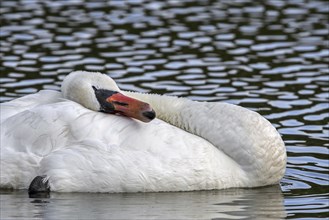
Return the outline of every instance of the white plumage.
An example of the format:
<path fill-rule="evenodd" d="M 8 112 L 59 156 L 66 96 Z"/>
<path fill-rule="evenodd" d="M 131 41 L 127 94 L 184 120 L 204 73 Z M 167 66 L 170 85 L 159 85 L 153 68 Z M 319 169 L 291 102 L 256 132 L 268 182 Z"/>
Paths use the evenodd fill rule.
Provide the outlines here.
<path fill-rule="evenodd" d="M 286 163 L 286 152 L 284 144 L 276 129 L 259 114 L 241 107 L 225 103 L 197 102 L 182 98 L 121 91 L 126 95 L 149 103 L 157 114 L 157 118 L 147 124 L 127 117 L 97 112 L 99 107 L 93 93 L 92 86 L 102 89 L 120 91 L 113 80 L 104 74 L 78 71 L 70 74 L 64 81 L 61 92 L 44 90 L 6 103 L 1 103 L 1 169 L 0 188 L 26 189 L 36 175 L 48 175 L 51 191 L 82 192 L 112 192 L 181 191 L 215 189 L 234 187 L 255 187 L 278 183 L 284 174 Z"/>

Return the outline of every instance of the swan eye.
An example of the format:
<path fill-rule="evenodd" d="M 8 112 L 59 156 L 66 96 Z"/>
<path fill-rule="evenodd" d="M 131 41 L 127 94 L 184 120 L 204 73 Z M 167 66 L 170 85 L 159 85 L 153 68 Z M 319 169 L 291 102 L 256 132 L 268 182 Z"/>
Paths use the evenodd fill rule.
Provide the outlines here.
<path fill-rule="evenodd" d="M 99 110 L 103 112 L 110 113 L 114 114 L 115 113 L 115 109 L 112 103 L 107 102 L 107 98 L 111 97 L 113 95 L 118 93 L 117 91 L 113 91 L 104 89 L 99 89 L 94 86 L 92 86 L 93 89 L 96 97 L 100 105 L 100 109 Z"/>

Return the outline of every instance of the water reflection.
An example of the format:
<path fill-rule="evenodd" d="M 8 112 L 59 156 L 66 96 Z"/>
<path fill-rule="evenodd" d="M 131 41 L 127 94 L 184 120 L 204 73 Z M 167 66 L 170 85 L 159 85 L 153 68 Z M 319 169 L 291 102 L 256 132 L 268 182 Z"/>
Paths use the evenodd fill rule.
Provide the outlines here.
<path fill-rule="evenodd" d="M 278 219 L 285 218 L 287 214 L 285 210 L 283 196 L 279 186 L 274 186 L 270 187 L 253 189 L 234 189 L 215 191 L 183 192 L 171 193 L 150 193 L 108 194 L 70 193 L 52 193 L 51 198 L 45 199 L 29 199 L 25 191 L 19 191 L 12 194 L 2 194 L 1 198 L 2 210 L 1 218 L 12 218 L 10 217 L 23 218 L 70 219 L 173 219 L 266 219 Z"/>

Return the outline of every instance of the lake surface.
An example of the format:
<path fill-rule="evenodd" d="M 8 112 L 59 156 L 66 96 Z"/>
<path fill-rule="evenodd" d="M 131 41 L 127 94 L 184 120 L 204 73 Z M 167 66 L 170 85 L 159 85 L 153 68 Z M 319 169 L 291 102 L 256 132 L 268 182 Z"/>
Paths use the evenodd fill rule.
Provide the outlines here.
<path fill-rule="evenodd" d="M 102 194 L 79 193 L 67 194 L 52 193 L 50 198 L 36 199 L 28 198 L 26 191 L 0 191 L 1 219 L 194 219 L 275 219 L 294 218 L 307 219 L 328 218 L 329 196 L 329 150 L 329 75 L 328 64 L 329 60 L 328 15 L 329 5 L 327 1 L 279 0 L 256 1 L 248 0 L 230 1 L 226 0 L 210 1 L 177 0 L 157 1 L 130 0 L 126 1 L 40 0 L 28 0 L 12 1 L 2 0 L 1 5 L 0 53 L 1 57 L 0 100 L 4 102 L 45 89 L 59 90 L 61 82 L 65 75 L 74 70 L 100 71 L 108 74 L 117 81 L 121 89 L 181 96 L 200 101 L 229 102 L 257 111 L 271 121 L 281 134 L 286 144 L 288 157 L 287 171 L 280 185 L 254 189 L 233 189 L 214 191 L 168 193 Z"/>

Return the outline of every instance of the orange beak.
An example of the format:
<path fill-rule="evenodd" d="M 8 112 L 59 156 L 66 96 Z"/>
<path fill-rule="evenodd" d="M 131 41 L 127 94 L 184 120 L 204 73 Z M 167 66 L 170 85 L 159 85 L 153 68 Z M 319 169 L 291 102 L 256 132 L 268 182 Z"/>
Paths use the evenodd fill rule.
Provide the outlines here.
<path fill-rule="evenodd" d="M 143 102 L 139 100 L 131 98 L 120 93 L 115 93 L 107 98 L 106 101 L 107 102 L 113 106 L 115 115 L 116 114 L 123 115 L 129 117 L 137 119 L 144 122 L 149 122 L 155 118 L 156 116 L 155 112 L 148 103 Z"/>

